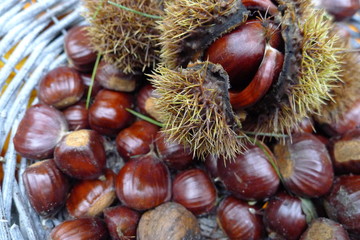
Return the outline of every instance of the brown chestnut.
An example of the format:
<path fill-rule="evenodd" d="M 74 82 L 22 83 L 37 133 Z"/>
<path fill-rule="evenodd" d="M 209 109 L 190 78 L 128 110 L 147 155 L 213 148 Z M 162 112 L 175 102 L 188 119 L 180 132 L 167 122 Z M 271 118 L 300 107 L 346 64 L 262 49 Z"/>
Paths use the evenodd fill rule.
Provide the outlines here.
<path fill-rule="evenodd" d="M 173 181 L 172 189 L 173 195 L 173 201 L 179 203 L 185 207 L 194 214 L 198 215 L 210 212 L 214 208 L 216 203 L 216 199 L 217 195 L 215 187 L 207 173 L 200 169 L 191 169 L 182 172 L 176 175 Z"/>
<path fill-rule="evenodd" d="M 19 125 L 13 140 L 15 149 L 19 154 L 26 158 L 33 159 L 43 159 L 52 157 L 55 146 L 59 143 L 64 134 L 68 131 L 68 125 L 62 113 L 53 107 L 42 104 L 38 104 L 27 109 L 24 116 Z"/>
<path fill-rule="evenodd" d="M 104 221 L 98 218 L 81 218 L 79 219 L 71 220 L 67 220 L 63 222 L 57 226 L 51 231 L 49 239 L 52 240 L 109 240 L 109 234 Z"/>
<path fill-rule="evenodd" d="M 136 239 L 136 231 L 141 214 L 131 209 L 124 206 L 115 206 L 117 207 L 108 208 L 104 210 L 104 215 L 105 221 L 110 233 L 112 240 L 127 240 L 132 238 Z"/>
<path fill-rule="evenodd" d="M 104 172 L 106 161 L 106 156 L 102 136 L 95 131 L 82 129 L 77 131 L 72 132 L 65 136 L 56 147 L 54 153 L 54 158 L 57 165 L 61 171 L 74 178 L 81 179 L 94 179 L 100 176 Z"/>
<path fill-rule="evenodd" d="M 185 146 L 182 144 L 173 141 L 167 138 L 167 136 L 163 133 L 159 131 L 156 136 L 156 148 L 159 155 L 163 162 L 164 161 L 170 168 L 174 168 L 180 170 L 181 170 L 185 168 L 191 163 L 193 159 L 193 155 L 190 150 L 190 148 Z"/>
<path fill-rule="evenodd" d="M 100 133 L 106 135 L 115 137 L 120 130 L 130 125 L 134 119 L 134 116 L 125 109 L 133 107 L 133 100 L 130 94 L 108 90 L 103 89 L 97 94 L 93 103 L 89 109 L 89 119 L 90 127 Z"/>
<path fill-rule="evenodd" d="M 137 231 L 137 240 L 161 239 L 182 240 L 188 239 L 194 240 L 198 240 L 202 239 L 200 234 L 200 230 L 198 222 L 195 216 L 189 211 L 184 207 L 179 204 L 171 202 L 169 202 L 161 205 L 152 210 L 145 212 L 142 216 L 139 223 Z"/>
<path fill-rule="evenodd" d="M 95 78 L 93 82 L 92 81 L 92 74 L 90 73 L 80 73 L 80 76 L 84 84 L 85 88 L 84 92 L 86 93 L 83 95 L 87 97 L 90 86 L 91 86 L 91 97 L 95 97 L 97 94 L 102 88 L 98 82 L 97 82 Z"/>
<path fill-rule="evenodd" d="M 38 96 L 41 102 L 55 107 L 60 109 L 72 105 L 77 102 L 81 99 L 84 93 L 84 85 L 80 76 L 78 72 L 72 68 L 66 67 L 58 67 L 48 72 L 40 82 L 38 92 Z"/>
<path fill-rule="evenodd" d="M 90 40 L 87 34 L 87 26 L 75 26 L 70 29 L 65 37 L 64 42 L 65 42 L 64 47 L 66 53 L 69 61 L 72 66 L 77 70 L 83 72 L 88 72 L 92 71 L 94 65 L 96 60 L 96 53 L 91 49 L 90 44 Z"/>
<path fill-rule="evenodd" d="M 133 92 L 139 84 L 142 79 L 142 75 L 140 73 L 134 74 L 126 74 L 119 69 L 115 65 L 105 62 L 106 61 L 101 61 L 98 67 L 96 74 L 96 81 L 104 88 L 116 91 L 129 92 Z"/>
<path fill-rule="evenodd" d="M 268 157 L 262 149 L 256 146 L 251 146 L 249 145 L 247 150 L 243 154 L 239 154 L 236 158 L 229 161 L 224 160 L 223 158 L 219 158 L 217 164 L 219 177 L 223 182 L 226 187 L 235 197 L 246 200 L 261 200 L 269 197 L 276 193 L 280 182 L 279 178 L 269 161 Z M 269 151 L 267 151 L 269 155 L 273 154 Z"/>
<path fill-rule="evenodd" d="M 159 129 L 157 126 L 148 122 L 143 120 L 135 121 L 131 126 L 120 131 L 116 138 L 116 147 L 119 153 L 124 159 L 128 161 L 132 157 L 139 155 L 146 154 L 150 151 L 150 147 L 155 140 L 156 135 Z"/>
<path fill-rule="evenodd" d="M 318 218 L 313 220 L 308 228 L 301 236 L 300 240 L 314 240 L 318 239 L 325 240 L 350 240 L 349 236 L 347 232 L 342 225 L 329 219 L 325 218 Z"/>
<path fill-rule="evenodd" d="M 348 231 L 349 235 L 355 239 L 359 239 L 360 233 L 360 213 L 359 209 L 360 203 L 360 175 L 348 176 L 344 175 L 335 178 L 333 186 L 331 191 L 329 195 L 325 197 L 324 202 L 325 209 L 329 217 L 333 220 L 338 222 L 343 225 L 346 230 Z"/>
<path fill-rule="evenodd" d="M 49 159 L 35 163 L 27 167 L 22 176 L 27 195 L 32 206 L 38 214 L 44 217 L 51 217 L 59 211 L 65 203 L 70 187 L 69 178 L 61 172 L 56 166 L 53 160 Z"/>
<path fill-rule="evenodd" d="M 360 4 L 359 0 L 321 0 L 320 2 L 320 6 L 326 9 L 326 11 L 333 15 L 337 21 L 339 21 L 343 20 L 352 16 L 359 10 L 360 10 Z"/>
<path fill-rule="evenodd" d="M 278 167 L 287 188 L 294 193 L 300 196 L 311 197 L 318 197 L 328 193 L 332 185 L 334 174 L 331 160 L 326 147 L 320 140 L 311 134 L 307 133 L 303 133 L 294 135 L 291 140 L 289 138 L 284 145 L 280 143 L 275 146 L 274 151 Z"/>
<path fill-rule="evenodd" d="M 152 152 L 128 161 L 119 172 L 116 179 L 116 184 L 115 184 L 117 196 L 124 205 L 139 211 L 149 209 L 157 206 L 169 200 L 171 196 L 171 183 L 169 170 L 165 164 Z"/>
<path fill-rule="evenodd" d="M 222 229 L 230 239 L 248 239 L 257 240 L 261 239 L 264 234 L 264 229 L 262 221 L 260 216 L 255 213 L 259 210 L 254 207 L 243 201 L 237 199 L 231 196 L 229 196 L 222 200 L 217 209 L 217 220 L 219 224 Z"/>
<path fill-rule="evenodd" d="M 335 168 L 337 172 L 342 173 L 349 173 L 360 174 L 360 129 L 355 129 L 345 133 L 341 136 L 332 138 L 329 145 L 330 152 L 333 162 Z"/>
<path fill-rule="evenodd" d="M 69 126 L 69 130 L 76 130 L 85 129 L 89 128 L 88 113 L 88 109 L 86 109 L 86 107 L 85 103 L 81 102 L 67 108 L 63 110 L 63 113 L 67 121 Z"/>
<path fill-rule="evenodd" d="M 86 217 L 94 217 L 102 213 L 104 209 L 108 207 L 113 203 L 116 198 L 115 189 L 115 179 L 116 175 L 112 170 L 108 169 L 105 172 L 104 176 L 102 176 L 98 179 L 90 180 L 84 180 L 74 185 L 72 189 L 66 202 L 66 207 L 68 212 L 71 216 L 75 218 Z"/>
<path fill-rule="evenodd" d="M 270 235 L 276 236 L 281 239 L 281 237 L 288 240 L 297 240 L 306 229 L 307 228 L 307 224 L 305 215 L 302 210 L 301 200 L 300 199 L 281 192 L 271 198 L 266 207 L 264 212 L 263 221 Z"/>
<path fill-rule="evenodd" d="M 150 84 L 145 84 L 139 91 L 136 98 L 137 106 L 142 114 L 148 115 L 157 120 L 161 119 L 159 112 L 156 108 L 155 103 L 155 98 L 154 87 Z"/>

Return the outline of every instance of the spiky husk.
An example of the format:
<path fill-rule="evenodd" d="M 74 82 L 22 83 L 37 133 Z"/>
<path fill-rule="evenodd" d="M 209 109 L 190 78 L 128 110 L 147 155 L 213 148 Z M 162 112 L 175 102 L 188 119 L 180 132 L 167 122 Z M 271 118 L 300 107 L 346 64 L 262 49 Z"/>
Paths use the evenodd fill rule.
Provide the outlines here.
<path fill-rule="evenodd" d="M 237 137 L 245 134 L 236 130 L 239 124 L 236 120 L 229 104 L 228 87 L 229 89 L 228 76 L 220 65 L 211 64 L 208 62 L 199 62 L 185 69 L 181 68 L 174 70 L 161 66 L 156 69 L 156 73 L 152 74 L 152 82 L 156 89 L 156 93 L 159 98 L 156 102 L 156 106 L 160 113 L 161 119 L 164 124 L 163 131 L 172 139 L 183 143 L 191 147 L 195 155 L 200 158 L 203 158 L 209 154 L 213 154 L 218 156 L 222 156 L 226 159 L 230 159 L 242 151 L 243 139 Z"/>
<path fill-rule="evenodd" d="M 94 50 L 101 53 L 105 61 L 113 64 L 126 73 L 132 73 L 142 71 L 147 67 L 153 67 L 158 61 L 158 56 L 157 37 L 159 33 L 156 28 L 157 24 L 155 19 L 150 18 L 124 10 L 110 4 L 105 0 L 84 0 L 84 5 L 87 10 L 84 15 L 90 24 L 88 30 L 91 41 L 91 45 Z M 158 0 L 114 0 L 112 1 L 143 13 L 159 16 L 163 15 L 162 6 L 162 1 Z"/>
<path fill-rule="evenodd" d="M 268 132 L 284 134 L 285 133 L 289 134 L 293 129 L 298 129 L 301 120 L 315 114 L 319 114 L 326 103 L 332 100 L 332 90 L 340 80 L 339 77 L 341 57 L 338 53 L 341 49 L 334 47 L 338 37 L 330 34 L 332 27 L 332 22 L 327 16 L 324 11 L 315 9 L 310 4 L 308 0 L 294 2 L 286 1 L 287 9 L 281 19 L 282 32 L 285 42 L 285 59 L 283 69 L 277 82 L 272 88 L 264 99 L 258 103 L 254 108 L 248 110 L 248 114 L 258 118 L 251 120 L 257 124 L 249 124 L 249 127 L 256 132 Z"/>
<path fill-rule="evenodd" d="M 159 41 L 161 45 L 161 56 L 163 64 L 170 68 L 175 69 L 180 66 L 185 68 L 189 62 L 193 62 L 200 58 L 203 52 L 214 40 L 238 26 L 247 19 L 248 12 L 239 0 L 185 0 L 183 1 L 174 1 L 165 3 L 165 14 L 159 25 L 159 29 L 161 33 Z"/>

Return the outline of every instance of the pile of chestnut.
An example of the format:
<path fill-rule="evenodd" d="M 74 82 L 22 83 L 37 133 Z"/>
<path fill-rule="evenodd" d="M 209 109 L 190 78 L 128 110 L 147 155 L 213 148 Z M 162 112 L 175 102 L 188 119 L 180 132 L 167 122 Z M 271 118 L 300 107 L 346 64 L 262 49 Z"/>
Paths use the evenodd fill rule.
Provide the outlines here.
<path fill-rule="evenodd" d="M 110 64 L 100 61 L 93 84 L 89 81 L 98 55 L 90 49 L 85 27 L 78 26 L 71 29 L 66 36 L 65 48 L 70 64 L 51 70 L 41 81 L 38 88 L 38 96 L 40 103 L 30 107 L 21 122 L 14 138 L 14 144 L 18 153 L 35 162 L 27 168 L 22 177 L 31 205 L 38 214 L 45 218 L 55 217 L 61 211 L 65 211 L 69 219 L 56 226 L 50 233 L 50 239 L 142 239 L 150 240 L 173 239 L 203 239 L 198 217 L 216 216 L 218 225 L 229 239 L 283 239 L 287 240 L 334 239 L 360 239 L 360 129 L 332 128 L 338 131 L 336 136 L 313 134 L 313 124 L 310 119 L 303 120 L 303 131 L 280 143 L 270 139 L 254 140 L 254 145 L 249 144 L 247 150 L 231 161 L 209 155 L 204 162 L 195 158 L 188 147 L 168 140 L 159 127 L 149 122 L 135 117 L 128 109 L 153 117 L 157 114 L 153 107 L 153 89 L 142 74 L 125 74 Z M 90 107 L 86 107 L 85 99 L 90 86 L 92 95 Z M 109 161 L 110 153 L 116 153 L 115 161 Z"/>

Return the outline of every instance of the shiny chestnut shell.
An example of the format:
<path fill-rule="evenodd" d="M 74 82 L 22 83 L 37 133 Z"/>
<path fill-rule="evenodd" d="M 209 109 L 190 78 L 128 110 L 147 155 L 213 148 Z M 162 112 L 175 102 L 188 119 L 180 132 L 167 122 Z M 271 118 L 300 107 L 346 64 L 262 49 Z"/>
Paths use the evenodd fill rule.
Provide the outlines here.
<path fill-rule="evenodd" d="M 104 217 L 105 221 L 110 233 L 112 240 L 127 240 L 130 238 L 136 238 L 136 231 L 141 214 L 127 207 L 123 206 L 117 206 L 115 207 L 108 208 L 104 210 Z"/>
<path fill-rule="evenodd" d="M 63 111 L 64 116 L 67 121 L 69 126 L 69 130 L 73 130 L 88 129 L 89 127 L 88 114 L 88 110 L 84 102 L 80 102 L 65 109 Z"/>
<path fill-rule="evenodd" d="M 185 207 L 194 214 L 198 215 L 210 212 L 214 208 L 216 203 L 216 199 L 217 195 L 215 186 L 206 172 L 200 169 L 191 169 L 182 172 L 176 175 L 173 181 L 172 189 L 173 195 L 173 201 L 179 203 Z"/>
<path fill-rule="evenodd" d="M 117 176 L 115 185 L 117 196 L 124 205 L 139 211 L 149 209 L 157 206 L 169 200 L 171 196 L 171 183 L 169 170 L 165 164 L 152 152 L 147 154 L 130 160 L 121 168 Z"/>
<path fill-rule="evenodd" d="M 81 179 L 94 179 L 100 176 L 104 171 L 106 163 L 106 156 L 102 136 L 95 131 L 82 129 L 77 131 L 72 132 L 65 136 L 56 147 L 54 153 L 54 157 L 56 164 L 61 171 L 74 178 Z"/>
<path fill-rule="evenodd" d="M 260 215 L 257 215 L 257 209 L 245 202 L 237 199 L 231 196 L 229 196 L 222 200 L 217 209 L 217 220 L 219 224 L 222 229 L 230 239 L 248 239 L 257 240 L 261 239 L 264 234 L 264 229 L 262 221 Z"/>
<path fill-rule="evenodd" d="M 143 120 L 140 120 L 135 122 L 127 128 L 120 131 L 116 138 L 116 146 L 117 150 L 124 159 L 128 161 L 131 157 L 135 157 L 139 155 L 147 154 L 150 150 L 150 147 L 155 140 L 157 132 L 160 128 L 155 125 Z"/>
<path fill-rule="evenodd" d="M 333 186 L 330 194 L 325 197 L 324 201 L 324 205 L 327 213 L 330 218 L 337 222 L 341 223 L 348 232 L 350 236 L 360 236 L 360 213 L 359 209 L 360 203 L 360 175 L 355 175 L 351 176 L 343 175 L 335 178 Z"/>
<path fill-rule="evenodd" d="M 318 239 L 325 240 L 350 240 L 349 236 L 347 232 L 342 225 L 336 222 L 326 218 L 317 218 L 312 221 L 310 225 L 307 229 L 301 236 L 300 240 L 314 240 Z"/>
<path fill-rule="evenodd" d="M 109 240 L 109 234 L 104 221 L 99 218 L 79 218 L 81 219 L 67 220 L 63 222 L 57 226 L 51 231 L 49 239 L 52 240 Z"/>
<path fill-rule="evenodd" d="M 303 133 L 294 135 L 291 140 L 289 138 L 284 145 L 280 143 L 275 146 L 274 151 L 277 163 L 285 184 L 289 190 L 298 195 L 308 197 L 318 197 L 328 193 L 333 183 L 334 174 L 331 160 L 326 146 L 317 138 L 311 134 L 307 133 Z"/>
<path fill-rule="evenodd" d="M 163 133 L 159 131 L 156 136 L 156 140 L 155 142 L 157 151 L 159 155 L 163 162 L 165 162 L 170 168 L 174 168 L 180 170 L 184 169 L 188 166 L 189 166 L 193 159 L 193 155 L 190 150 L 190 148 L 185 146 L 182 144 L 173 141 L 167 138 L 167 136 Z"/>
<path fill-rule="evenodd" d="M 27 109 L 24 116 L 19 125 L 13 140 L 15 149 L 19 154 L 26 158 L 33 159 L 43 159 L 52 157 L 55 146 L 59 143 L 64 134 L 68 131 L 68 125 L 62 113 L 53 107 L 42 104 L 38 104 Z"/>
<path fill-rule="evenodd" d="M 64 40 L 64 48 L 70 63 L 76 70 L 83 72 L 90 72 L 93 68 L 94 64 L 96 60 L 96 53 L 91 49 L 90 44 L 90 40 L 87 34 L 87 29 L 86 31 L 87 26 L 75 26 L 70 29 L 67 33 Z"/>
<path fill-rule="evenodd" d="M 89 123 L 91 128 L 102 134 L 110 136 L 116 136 L 119 131 L 124 128 L 130 125 L 134 119 L 134 116 L 125 109 L 133 107 L 133 100 L 132 96 L 126 93 L 119 92 L 108 90 L 103 89 L 97 94 L 93 103 L 89 109 Z"/>
<path fill-rule="evenodd" d="M 301 200 L 299 198 L 291 196 L 285 193 L 279 193 L 271 198 L 266 206 L 263 217 L 263 221 L 269 233 L 283 238 L 289 240 L 297 240 L 305 230 L 307 228 L 307 224 L 305 215 L 302 210 Z"/>
<path fill-rule="evenodd" d="M 75 70 L 69 67 L 59 67 L 52 70 L 45 75 L 40 82 L 38 92 L 38 96 L 41 102 L 55 107 L 60 109 L 74 104 L 80 100 L 83 96 L 85 87 L 79 73 Z"/>
<path fill-rule="evenodd" d="M 219 176 L 226 187 L 235 197 L 245 200 L 261 200 L 271 196 L 276 193 L 280 182 L 279 178 L 269 161 L 268 157 L 262 149 L 256 146 L 249 145 L 247 150 L 242 154 L 237 155 L 236 158 L 229 161 L 219 158 L 217 163 Z M 273 154 L 269 151 L 267 151 L 269 155 Z"/>
<path fill-rule="evenodd" d="M 112 170 L 108 169 L 104 172 L 106 173 L 98 179 L 90 180 L 84 180 L 75 184 L 71 190 L 68 198 L 66 202 L 66 207 L 68 212 L 71 216 L 75 218 L 86 217 L 93 217 L 97 216 L 102 213 L 104 209 L 108 207 L 113 203 L 116 198 L 115 189 L 115 179 L 116 175 Z"/>
<path fill-rule="evenodd" d="M 51 217 L 59 211 L 65 203 L 70 187 L 70 183 L 68 177 L 59 170 L 52 159 L 49 159 L 35 163 L 26 168 L 22 176 L 27 195 L 32 206 L 38 214 L 44 217 Z"/>

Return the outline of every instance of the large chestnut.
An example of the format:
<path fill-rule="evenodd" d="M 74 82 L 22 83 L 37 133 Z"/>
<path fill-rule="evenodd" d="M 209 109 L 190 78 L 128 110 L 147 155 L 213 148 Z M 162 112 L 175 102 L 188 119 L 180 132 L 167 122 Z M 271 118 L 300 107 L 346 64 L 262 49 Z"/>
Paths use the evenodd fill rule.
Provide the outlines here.
<path fill-rule="evenodd" d="M 94 217 L 102 213 L 104 209 L 110 206 L 114 201 L 116 197 L 115 190 L 115 179 L 116 175 L 111 169 L 107 169 L 104 175 L 98 179 L 90 180 L 84 180 L 74 185 L 72 189 L 66 202 L 66 207 L 70 216 L 75 218 L 86 217 Z"/>
<path fill-rule="evenodd" d="M 22 176 L 25 188 L 30 202 L 32 206 L 38 214 L 44 217 L 51 217 L 59 211 L 65 203 L 70 187 L 69 178 L 59 170 L 52 159 L 49 159 L 35 163 L 26 168 Z"/>
<path fill-rule="evenodd" d="M 234 196 L 244 200 L 261 200 L 269 197 L 276 193 L 280 182 L 279 178 L 269 161 L 268 156 L 272 154 L 269 150 L 267 155 L 260 147 L 249 145 L 247 150 L 242 154 L 238 154 L 236 158 L 229 161 L 224 160 L 223 158 L 219 158 L 217 164 L 219 177 L 223 182 L 226 187 Z"/>
<path fill-rule="evenodd" d="M 172 189 L 173 195 L 173 201 L 179 203 L 196 215 L 207 213 L 215 207 L 216 201 L 216 189 L 210 178 L 204 170 L 198 169 L 191 169 L 182 172 L 176 175 L 173 181 Z"/>
<path fill-rule="evenodd" d="M 217 209 L 217 220 L 219 224 L 222 229 L 230 239 L 245 239 L 260 240 L 264 234 L 264 229 L 262 221 L 261 216 L 257 214 L 258 209 L 254 207 L 243 201 L 237 199 L 231 196 L 229 196 L 222 200 Z"/>
<path fill-rule="evenodd" d="M 116 138 L 116 147 L 121 156 L 126 160 L 131 160 L 129 158 L 148 153 L 150 151 L 150 147 L 155 140 L 156 135 L 159 129 L 157 126 L 148 122 L 143 120 L 135 121 L 131 126 L 120 131 Z"/>
<path fill-rule="evenodd" d="M 133 120 L 134 120 L 134 116 L 125 109 L 133 107 L 133 100 L 132 96 L 126 93 L 119 92 L 108 90 L 103 89 L 97 94 L 93 103 L 89 109 L 89 123 L 91 128 L 95 130 L 101 134 L 103 134 L 115 137 L 120 130 L 130 125 Z"/>
<path fill-rule="evenodd" d="M 38 95 L 40 101 L 46 104 L 51 105 L 57 108 L 62 108 L 70 106 L 79 101 L 82 97 L 84 93 L 84 85 L 79 73 L 75 70 L 69 67 L 58 67 L 48 72 L 40 82 L 39 86 Z"/>
<path fill-rule="evenodd" d="M 87 34 L 87 26 L 75 26 L 69 30 L 65 38 L 64 43 L 65 41 L 64 48 L 70 63 L 76 70 L 84 72 L 88 72 L 92 70 L 96 59 L 96 53 L 91 49 L 90 44 L 90 40 Z"/>
<path fill-rule="evenodd" d="M 95 131 L 82 129 L 77 131 L 72 132 L 65 136 L 56 147 L 54 153 L 54 158 L 57 165 L 61 171 L 74 178 L 81 179 L 94 179 L 100 176 L 104 171 L 106 163 L 106 157 L 103 140 L 102 136 Z"/>
<path fill-rule="evenodd" d="M 52 157 L 55 146 L 59 143 L 64 134 L 68 131 L 68 125 L 62 113 L 53 107 L 42 104 L 38 104 L 27 109 L 24 116 L 19 125 L 13 140 L 14 144 L 15 150 L 25 158 L 34 159 L 43 159 Z"/>
<path fill-rule="evenodd" d="M 81 219 L 68 220 L 64 221 L 53 229 L 50 234 L 49 240 L 109 240 L 109 234 L 104 221 L 99 218 L 79 218 Z"/>
<path fill-rule="evenodd" d="M 122 169 L 118 173 L 115 186 L 117 195 L 121 202 L 125 205 L 136 210 L 146 210 L 157 206 L 169 200 L 171 196 L 171 183 L 169 171 L 167 167 L 152 151 L 147 154 L 130 160 L 131 161 L 126 162 Z"/>
<path fill-rule="evenodd" d="M 275 146 L 274 151 L 276 158 L 277 164 L 286 186 L 289 190 L 298 195 L 308 197 L 318 197 L 328 193 L 332 185 L 334 174 L 331 160 L 326 147 L 318 138 L 308 133 L 294 135 L 291 140 L 289 138 L 284 145 L 280 143 Z"/>

